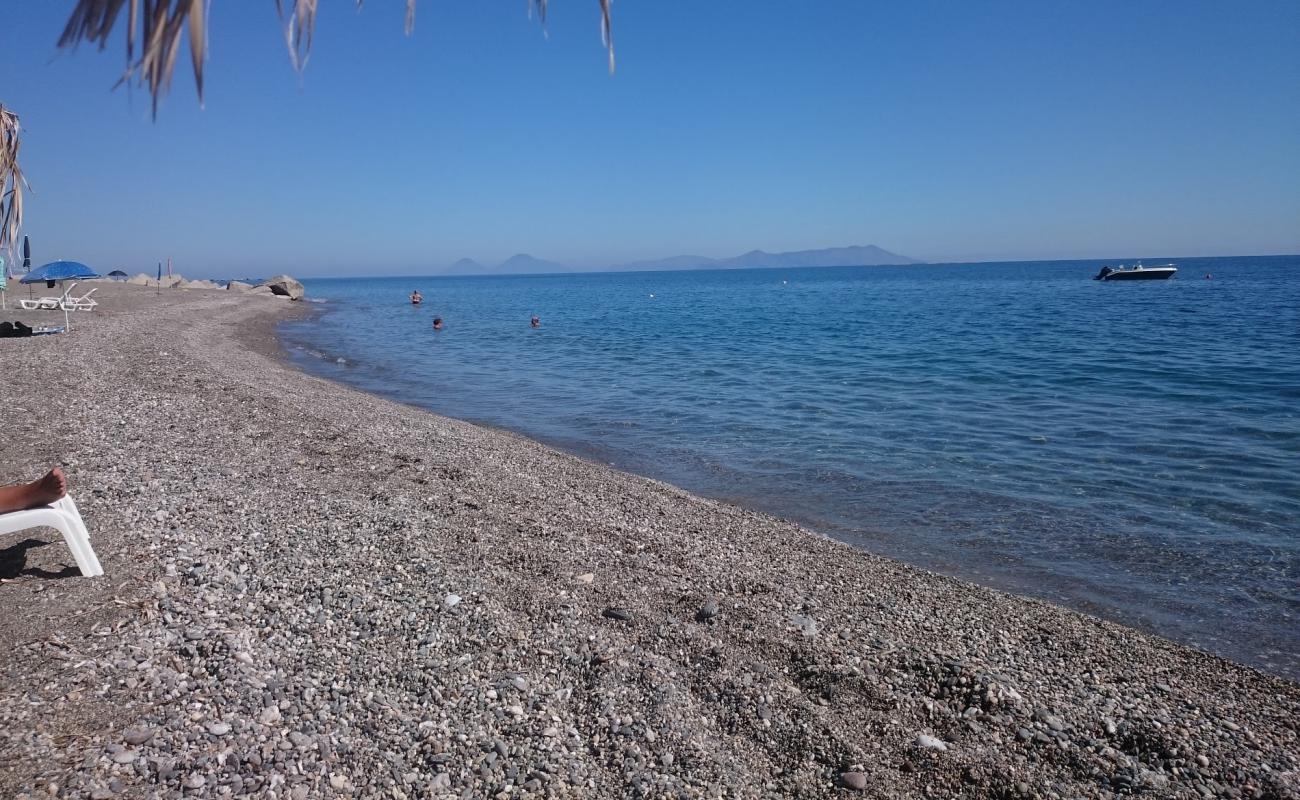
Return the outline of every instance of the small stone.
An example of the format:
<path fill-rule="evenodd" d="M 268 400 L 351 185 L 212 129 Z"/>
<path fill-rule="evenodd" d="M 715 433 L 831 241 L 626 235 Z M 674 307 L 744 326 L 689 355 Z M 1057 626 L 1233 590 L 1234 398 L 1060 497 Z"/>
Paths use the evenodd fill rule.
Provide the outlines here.
<path fill-rule="evenodd" d="M 231 731 L 231 727 L 228 723 L 215 721 L 207 723 L 206 727 L 209 733 L 216 736 L 223 736 L 227 734 Z"/>
<path fill-rule="evenodd" d="M 127 729 L 123 735 L 123 740 L 130 745 L 140 745 L 150 740 L 154 736 L 156 731 L 150 728 Z"/>
<path fill-rule="evenodd" d="M 664 767 L 671 767 L 674 762 L 674 755 L 670 752 L 666 752 L 661 755 L 660 760 Z"/>
<path fill-rule="evenodd" d="M 941 751 L 946 751 L 949 747 L 944 741 L 932 736 L 924 734 L 919 734 L 914 743 L 921 748 L 930 749 Z"/>
<path fill-rule="evenodd" d="M 134 762 L 137 758 L 139 754 L 137 750 L 131 749 L 126 749 L 112 755 L 112 760 L 118 764 L 129 764 Z"/>
<path fill-rule="evenodd" d="M 1206 756 L 1202 755 L 1197 755 L 1195 758 L 1196 763 L 1202 768 L 1208 768 L 1210 765 L 1210 761 Z"/>
<path fill-rule="evenodd" d="M 110 800 L 115 794 L 111 789 L 100 787 L 93 790 L 90 795 L 91 800 Z"/>
<path fill-rule="evenodd" d="M 845 788 L 857 791 L 862 791 L 866 789 L 867 783 L 867 776 L 862 772 L 856 771 L 842 772 L 839 777 L 842 784 Z"/>
<path fill-rule="evenodd" d="M 276 725 L 281 722 L 282 716 L 278 706 L 273 705 L 265 707 L 258 717 L 258 722 L 264 725 Z"/>
<path fill-rule="evenodd" d="M 330 774 L 329 782 L 331 787 L 340 791 L 346 787 L 347 781 L 346 776 L 336 773 Z"/>
<path fill-rule="evenodd" d="M 444 598 L 443 603 L 445 607 L 449 609 L 453 608 L 461 602 L 461 597 L 453 593 L 449 593 Z"/>
<path fill-rule="evenodd" d="M 616 607 L 610 607 L 601 612 L 603 617 L 621 621 L 630 621 L 633 615 L 628 611 L 624 609 Z"/>
<path fill-rule="evenodd" d="M 592 584 L 595 578 L 594 573 L 589 572 L 587 573 L 580 574 L 575 577 L 576 582 L 584 584 Z"/>
<path fill-rule="evenodd" d="M 198 773 L 191 773 L 183 782 L 184 787 L 190 789 L 199 789 L 205 786 L 206 780 L 204 776 Z"/>
<path fill-rule="evenodd" d="M 697 611 L 696 617 L 697 621 L 704 622 L 709 620 L 717 616 L 720 610 L 718 603 L 714 600 L 710 599 Z"/>

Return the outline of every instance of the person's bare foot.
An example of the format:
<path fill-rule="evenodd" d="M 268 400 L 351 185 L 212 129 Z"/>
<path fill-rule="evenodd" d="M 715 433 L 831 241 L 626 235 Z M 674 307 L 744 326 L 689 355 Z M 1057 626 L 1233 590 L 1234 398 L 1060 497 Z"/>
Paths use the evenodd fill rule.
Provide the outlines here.
<path fill-rule="evenodd" d="M 33 504 L 38 505 L 53 504 L 67 493 L 67 479 L 61 468 L 55 467 L 46 475 L 29 485 L 33 492 Z"/>
<path fill-rule="evenodd" d="M 43 477 L 28 484 L 0 487 L 0 513 L 23 510 L 54 503 L 65 495 L 67 490 L 67 479 L 61 468 L 56 467 Z"/>

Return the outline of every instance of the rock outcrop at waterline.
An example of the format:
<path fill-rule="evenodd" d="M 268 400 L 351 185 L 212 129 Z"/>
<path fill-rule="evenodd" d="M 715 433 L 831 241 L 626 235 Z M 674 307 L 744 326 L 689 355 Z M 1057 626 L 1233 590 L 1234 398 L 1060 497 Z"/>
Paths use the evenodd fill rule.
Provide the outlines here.
<path fill-rule="evenodd" d="M 274 294 L 288 297 L 292 300 L 300 300 L 305 294 L 304 287 L 300 282 L 288 275 L 278 275 L 262 283 L 261 286 L 268 286 Z"/>
<path fill-rule="evenodd" d="M 160 280 L 145 273 L 140 273 L 124 281 L 126 284 L 158 288 L 175 288 L 184 290 L 203 289 L 226 290 L 253 294 L 284 297 L 293 300 L 301 300 L 305 295 L 305 289 L 301 282 L 288 275 L 279 275 L 261 282 L 255 286 L 246 282 L 230 281 L 225 286 L 209 280 L 189 280 L 180 275 L 165 276 Z"/>

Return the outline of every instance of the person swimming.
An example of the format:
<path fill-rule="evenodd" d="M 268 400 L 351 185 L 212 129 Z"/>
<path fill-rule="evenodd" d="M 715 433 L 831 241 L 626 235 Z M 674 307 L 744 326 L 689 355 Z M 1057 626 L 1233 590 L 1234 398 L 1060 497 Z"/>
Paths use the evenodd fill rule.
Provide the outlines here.
<path fill-rule="evenodd" d="M 412 292 L 410 296 L 410 301 L 412 305 L 420 305 L 422 302 L 422 296 L 418 289 Z"/>
<path fill-rule="evenodd" d="M 531 317 L 530 324 L 531 328 L 540 328 L 540 318 L 535 315 Z"/>
<path fill-rule="evenodd" d="M 441 317 L 435 317 L 432 324 L 433 329 L 439 331 L 443 329 L 443 321 Z"/>

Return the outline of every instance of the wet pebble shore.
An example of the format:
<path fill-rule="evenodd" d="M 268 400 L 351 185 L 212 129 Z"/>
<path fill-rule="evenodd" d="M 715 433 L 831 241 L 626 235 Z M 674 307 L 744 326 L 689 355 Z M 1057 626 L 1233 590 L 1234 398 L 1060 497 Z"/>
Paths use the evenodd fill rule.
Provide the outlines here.
<path fill-rule="evenodd" d="M 94 317 L 75 319 L 73 334 L 0 342 L 9 377 L 0 390 L 8 421 L 0 448 L 0 481 L 32 478 L 52 462 L 64 463 L 107 576 L 81 579 L 57 533 L 35 530 L 0 541 L 0 595 L 7 610 L 0 624 L 0 797 L 367 797 L 1188 797 L 1300 797 L 1300 686 L 1113 624 L 876 558 L 784 522 L 567 456 L 520 437 L 428 414 L 301 374 L 277 357 L 273 323 L 305 305 L 268 297 L 108 286 Z"/>

